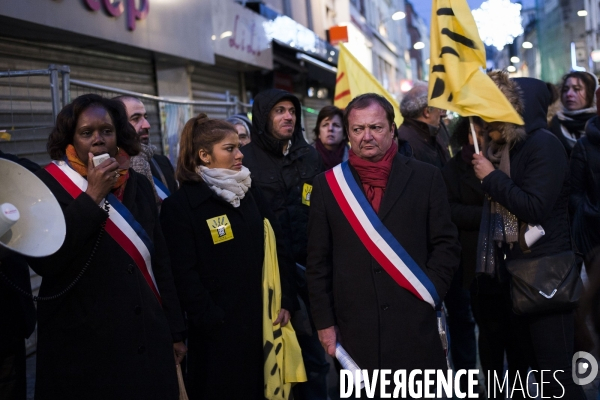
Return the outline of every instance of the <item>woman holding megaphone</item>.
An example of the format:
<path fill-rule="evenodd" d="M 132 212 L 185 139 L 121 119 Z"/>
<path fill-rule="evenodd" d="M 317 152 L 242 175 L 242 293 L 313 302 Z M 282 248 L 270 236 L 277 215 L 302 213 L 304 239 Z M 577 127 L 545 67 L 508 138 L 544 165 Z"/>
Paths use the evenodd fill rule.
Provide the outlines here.
<path fill-rule="evenodd" d="M 175 367 L 185 352 L 181 335 L 184 325 L 170 269 L 170 263 L 160 226 L 152 188 L 147 179 L 129 168 L 129 158 L 140 151 L 136 133 L 128 121 L 122 103 L 91 94 L 79 97 L 61 110 L 47 145 L 53 161 L 37 175 L 52 191 L 62 208 L 67 227 L 65 242 L 58 252 L 48 257 L 30 260 L 31 266 L 43 279 L 39 294 L 48 301 L 38 301 L 38 333 L 36 399 L 178 399 L 178 384 Z"/>

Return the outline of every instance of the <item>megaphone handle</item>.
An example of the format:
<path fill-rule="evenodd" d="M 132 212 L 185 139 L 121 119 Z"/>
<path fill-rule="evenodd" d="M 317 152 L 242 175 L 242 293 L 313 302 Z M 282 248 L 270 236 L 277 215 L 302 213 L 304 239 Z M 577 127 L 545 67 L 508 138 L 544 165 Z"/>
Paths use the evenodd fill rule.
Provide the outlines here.
<path fill-rule="evenodd" d="M 21 294 L 35 301 L 49 301 L 54 300 L 64 295 L 72 289 L 79 281 L 91 263 L 96 253 L 104 232 L 106 224 L 106 220 L 102 223 L 100 232 L 89 257 L 87 261 L 75 279 L 63 290 L 56 295 L 48 296 L 34 296 L 30 293 L 19 286 L 11 280 L 0 269 L 0 275 L 7 283 Z M 109 204 L 107 200 L 105 200 L 104 209 L 108 214 L 109 211 Z"/>

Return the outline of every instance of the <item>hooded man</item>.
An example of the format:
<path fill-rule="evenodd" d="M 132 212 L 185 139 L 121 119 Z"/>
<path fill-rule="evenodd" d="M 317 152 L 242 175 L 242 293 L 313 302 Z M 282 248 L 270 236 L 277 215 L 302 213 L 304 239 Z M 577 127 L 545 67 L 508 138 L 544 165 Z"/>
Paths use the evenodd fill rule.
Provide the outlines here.
<path fill-rule="evenodd" d="M 412 149 L 413 155 L 417 160 L 431 164 L 441 169 L 450 159 L 447 141 L 438 132 L 442 129 L 441 124 L 441 118 L 445 115 L 445 111 L 438 108 L 428 106 L 428 85 L 421 83 L 414 86 L 404 97 L 400 105 L 400 110 L 404 119 L 403 123 L 398 130 L 398 136 L 399 140 L 407 141 Z"/>
<path fill-rule="evenodd" d="M 306 266 L 307 226 L 310 207 L 313 178 L 323 170 L 321 159 L 316 150 L 306 142 L 303 136 L 300 117 L 301 105 L 298 99 L 289 92 L 278 89 L 271 89 L 258 93 L 254 100 L 252 111 L 252 122 L 253 128 L 252 141 L 240 149 L 244 155 L 243 163 L 251 172 L 252 180 L 260 189 L 278 218 L 290 246 L 294 260 L 301 270 Z M 294 397 L 298 399 L 319 399 L 327 397 L 326 376 L 329 368 L 316 333 L 308 332 L 302 335 L 303 330 L 297 327 L 296 321 L 293 321 L 301 348 L 309 382 L 299 384 L 294 387 Z M 300 297 L 308 305 L 308 295 L 304 279 L 300 279 L 298 290 Z M 294 310 L 297 307 L 287 308 L 282 304 L 283 308 Z M 304 330 L 315 331 L 309 328 Z"/>
<path fill-rule="evenodd" d="M 551 264 L 556 269 L 561 268 L 565 254 L 573 253 L 568 218 L 569 182 L 568 156 L 557 137 L 547 130 L 547 112 L 551 96 L 544 82 L 531 78 L 509 79 L 508 74 L 500 70 L 487 73 L 523 118 L 526 125 L 522 126 L 501 122 L 488 123 L 487 132 L 491 141 L 486 152 L 487 158 L 481 154 L 475 154 L 472 161 L 477 178 L 481 180 L 483 189 L 490 199 L 484 202 L 478 249 L 477 272 L 486 273 L 502 281 L 508 279 L 505 263 L 518 262 L 530 266 Z M 543 380 L 538 371 L 549 370 L 556 371 L 552 380 L 544 381 L 542 390 L 548 396 L 562 397 L 572 399 L 585 399 L 583 389 L 572 380 L 572 359 L 574 352 L 574 310 L 561 308 L 541 314 L 511 315 L 513 333 L 518 335 L 519 350 L 526 358 L 539 383 Z M 529 226 L 541 226 L 544 232 L 537 241 L 528 244 L 523 237 Z M 506 292 L 505 301 L 510 302 L 510 295 Z M 547 269 L 540 269 L 540 274 L 544 274 Z"/>

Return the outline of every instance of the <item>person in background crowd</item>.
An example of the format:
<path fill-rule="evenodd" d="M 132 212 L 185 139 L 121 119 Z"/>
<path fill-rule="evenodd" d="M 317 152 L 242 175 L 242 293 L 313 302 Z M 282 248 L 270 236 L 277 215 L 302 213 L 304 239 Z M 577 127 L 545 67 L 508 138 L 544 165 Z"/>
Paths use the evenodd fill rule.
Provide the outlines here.
<path fill-rule="evenodd" d="M 319 154 L 323 163 L 325 171 L 330 169 L 348 159 L 348 153 L 349 149 L 348 142 L 348 137 L 342 124 L 343 112 L 333 104 L 322 108 L 318 115 L 316 125 L 313 131 L 316 138 L 313 145 Z"/>
<path fill-rule="evenodd" d="M 471 162 L 475 149 L 470 127 L 469 118 L 460 117 L 453 131 L 452 139 L 461 149 L 441 170 L 446 184 L 452 216 L 452 222 L 457 226 L 462 250 L 461 255 L 461 262 L 444 301 L 449 316 L 448 324 L 451 335 L 451 355 L 455 369 L 476 369 L 476 350 L 475 323 L 471 309 L 471 298 L 469 289 L 475 275 L 475 264 L 477 241 L 483 201 L 483 192 L 480 182 L 475 176 Z M 477 134 L 479 148 L 483 148 L 482 132 L 484 124 L 481 119 L 474 117 L 473 124 Z M 466 379 L 460 385 L 466 389 Z"/>
<path fill-rule="evenodd" d="M 450 155 L 447 147 L 448 143 L 438 133 L 441 127 L 441 118 L 445 115 L 445 111 L 437 108 L 428 106 L 428 85 L 423 83 L 418 83 L 405 95 L 400 104 L 400 110 L 404 120 L 398 131 L 399 140 L 407 141 L 410 145 L 412 149 L 413 155 L 416 159 L 433 165 L 441 169 L 450 158 Z"/>
<path fill-rule="evenodd" d="M 124 104 L 127 112 L 128 120 L 134 128 L 138 135 L 138 138 L 142 146 L 140 153 L 131 160 L 132 167 L 135 171 L 144 175 L 153 182 L 153 185 L 161 201 L 169 195 L 173 193 L 178 187 L 173 167 L 168 157 L 160 154 L 158 148 L 150 143 L 150 137 L 149 130 L 151 127 L 147 119 L 147 113 L 143 102 L 137 98 L 129 96 L 120 96 L 115 98 Z"/>
<path fill-rule="evenodd" d="M 488 124 L 487 131 L 491 140 L 487 153 L 488 160 L 484 155 L 474 154 L 473 164 L 476 176 L 481 180 L 483 189 L 492 199 L 484 203 L 478 250 L 477 271 L 499 277 L 504 281 L 508 278 L 504 261 L 523 260 L 555 255 L 572 250 L 567 211 L 569 192 L 568 158 L 564 149 L 556 138 L 547 131 L 546 113 L 551 96 L 544 82 L 531 78 L 509 79 L 507 72 L 493 71 L 488 74 L 524 120 L 526 126 L 518 126 L 510 123 L 494 122 Z M 571 362 L 574 351 L 574 310 L 557 311 L 547 313 L 519 316 L 513 314 L 521 351 L 534 371 L 546 370 L 559 371 L 554 374 L 555 378 L 544 383 L 544 394 L 548 396 L 563 396 L 570 399 L 584 399 L 583 389 L 573 382 Z M 520 222 L 542 226 L 546 234 L 529 247 L 518 238 L 525 233 Z M 541 382 L 540 372 L 534 372 L 537 382 Z"/>
<path fill-rule="evenodd" d="M 444 346 L 438 330 L 435 309 L 442 301 L 458 266 L 460 249 L 456 228 L 452 222 L 442 176 L 439 169 L 399 154 L 393 139 L 394 108 L 384 97 L 369 92 L 350 101 L 344 113 L 344 123 L 349 135 L 351 150 L 348 162 L 317 176 L 313 192 L 309 225 L 308 258 L 307 273 L 312 313 L 321 343 L 329 355 L 334 356 L 337 342 L 341 344 L 361 369 L 371 371 L 375 369 L 407 370 L 422 369 L 447 369 Z M 370 231 L 373 218 L 380 219 L 385 229 L 376 228 L 378 235 L 395 238 L 402 248 L 384 239 L 403 261 L 425 273 L 420 279 L 430 297 L 419 298 L 388 273 L 387 263 L 380 263 L 370 250 L 381 242 L 367 243 L 364 236 L 359 235 L 360 229 Z M 366 218 L 357 228 L 340 204 L 345 204 L 340 196 L 349 201 L 354 196 L 360 207 L 352 207 L 353 214 L 365 212 Z M 344 181 L 353 196 L 345 195 L 339 189 Z"/>
<path fill-rule="evenodd" d="M 277 234 L 277 254 L 280 266 L 282 291 L 281 308 L 272 325 L 288 323 L 294 302 L 291 277 L 292 261 L 285 249 L 278 223 L 268 204 L 251 178 L 249 170 L 243 166 L 240 140 L 235 127 L 225 121 L 209 119 L 205 113 L 189 120 L 182 131 L 176 178 L 181 184 L 180 190 L 164 201 L 161 213 L 161 221 L 173 263 L 173 274 L 183 309 L 187 314 L 189 325 L 189 337 L 188 378 L 190 399 L 264 399 L 263 358 L 263 315 L 262 282 L 265 237 L 263 219 L 269 219 Z"/>
<path fill-rule="evenodd" d="M 278 89 L 270 89 L 257 94 L 254 100 L 252 111 L 253 135 L 252 142 L 241 149 L 244 156 L 243 164 L 252 172 L 253 181 L 261 190 L 278 219 L 292 252 L 293 258 L 298 267 L 297 272 L 298 279 L 297 286 L 298 293 L 308 309 L 308 295 L 305 282 L 304 273 L 306 262 L 307 226 L 311 200 L 313 178 L 324 169 L 317 151 L 304 140 L 300 117 L 301 105 L 298 99 L 289 92 Z M 294 386 L 294 397 L 299 400 L 323 399 L 327 397 L 326 377 L 329 370 L 329 366 L 311 321 L 306 313 L 296 312 L 294 323 L 309 381 Z"/>
<path fill-rule="evenodd" d="M 29 338 L 35 329 L 36 319 L 36 311 L 33 301 L 19 292 L 8 282 L 6 278 L 19 287 L 31 294 L 31 288 L 29 268 L 23 257 L 15 253 L 11 253 L 0 258 L 0 271 L 3 275 L 0 279 L 0 316 L 2 316 L 2 323 L 0 323 L 0 398 L 4 400 L 25 400 L 27 396 L 26 387 L 26 352 L 25 339 Z M 39 170 L 40 166 L 30 160 L 0 151 L 0 158 L 15 162 L 34 173 Z"/>
<path fill-rule="evenodd" d="M 587 259 L 594 249 L 600 245 L 600 118 L 596 116 L 588 121 L 586 128 L 586 135 L 578 140 L 572 151 L 570 164 L 571 178 L 571 189 L 569 206 L 572 217 L 573 236 L 578 249 L 584 256 L 586 268 L 590 273 L 591 265 Z M 596 93 L 596 98 L 600 97 L 600 89 Z"/>
<path fill-rule="evenodd" d="M 62 109 L 48 141 L 48 150 L 53 162 L 36 174 L 50 189 L 62 207 L 66 223 L 66 236 L 63 246 L 53 255 L 41 258 L 28 258 L 29 265 L 43 278 L 39 296 L 58 296 L 53 300 L 38 302 L 38 327 L 36 399 L 80 399 L 92 397 L 118 399 L 144 398 L 178 399 L 178 385 L 175 365 L 180 362 L 186 350 L 181 338 L 185 328 L 171 272 L 169 257 L 162 233 L 150 183 L 141 175 L 129 168 L 129 159 L 138 152 L 140 146 L 122 103 L 93 94 L 79 96 Z M 107 153 L 111 157 L 95 167 L 91 157 Z"/>
<path fill-rule="evenodd" d="M 598 86 L 598 79 L 593 75 L 587 72 L 581 71 L 572 71 L 563 77 L 560 96 L 562 105 L 562 109 L 558 111 L 551 121 L 549 130 L 557 136 L 565 148 L 569 156 L 572 149 L 579 138 L 585 134 L 585 127 L 588 120 L 596 115 L 597 106 L 596 104 L 595 93 Z"/>
<path fill-rule="evenodd" d="M 462 250 L 460 267 L 454 277 L 445 301 L 449 314 L 448 324 L 451 336 L 451 355 L 456 369 L 475 368 L 476 354 L 473 315 L 479 328 L 478 346 L 481 365 L 487 383 L 488 371 L 503 377 L 505 354 L 508 362 L 511 383 L 517 371 L 527 373 L 527 363 L 520 360 L 516 339 L 510 329 L 511 306 L 505 295 L 507 291 L 496 279 L 486 275 L 475 276 L 478 239 L 484 199 L 484 192 L 480 181 L 475 175 L 472 163 L 475 148 L 468 118 L 460 117 L 453 131 L 452 140 L 460 149 L 457 153 L 444 167 L 442 171 L 446 184 L 453 222 L 459 230 L 459 238 Z M 484 153 L 484 143 L 483 136 L 485 124 L 479 117 L 473 117 L 473 125 L 477 134 L 479 149 Z"/>
<path fill-rule="evenodd" d="M 241 117 L 233 116 L 226 119 L 227 122 L 231 123 L 235 127 L 238 134 L 241 146 L 244 146 L 251 142 L 251 136 L 250 129 L 246 121 L 244 121 Z"/>

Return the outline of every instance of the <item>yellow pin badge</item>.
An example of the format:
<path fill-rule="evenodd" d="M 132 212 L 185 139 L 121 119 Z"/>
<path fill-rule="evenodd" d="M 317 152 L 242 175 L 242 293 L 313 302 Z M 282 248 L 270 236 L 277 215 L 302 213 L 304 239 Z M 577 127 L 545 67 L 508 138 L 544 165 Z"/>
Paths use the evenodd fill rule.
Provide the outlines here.
<path fill-rule="evenodd" d="M 313 187 L 312 185 L 306 183 L 305 182 L 303 186 L 302 199 L 302 204 L 309 206 L 310 206 L 310 199 Z"/>
<path fill-rule="evenodd" d="M 209 227 L 214 244 L 218 244 L 232 239 L 234 238 L 231 225 L 226 215 L 220 216 L 208 219 L 206 221 Z"/>

